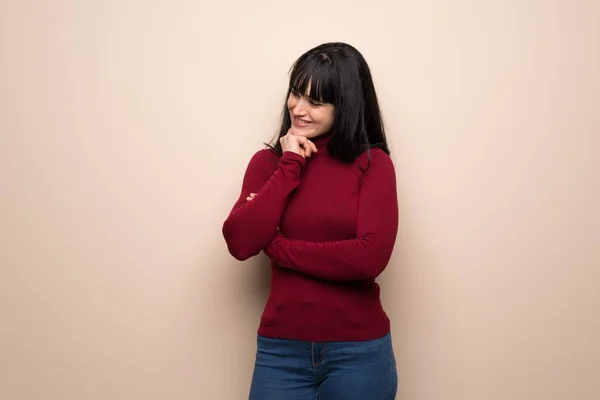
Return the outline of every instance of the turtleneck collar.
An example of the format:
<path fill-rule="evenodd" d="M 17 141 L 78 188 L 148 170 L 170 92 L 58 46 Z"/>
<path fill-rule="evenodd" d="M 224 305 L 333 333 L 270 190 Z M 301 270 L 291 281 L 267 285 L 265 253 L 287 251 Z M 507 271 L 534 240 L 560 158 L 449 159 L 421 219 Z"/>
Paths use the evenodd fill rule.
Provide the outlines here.
<path fill-rule="evenodd" d="M 328 142 L 331 139 L 332 133 L 330 132 L 323 134 L 311 139 L 310 139 L 315 145 L 319 151 L 320 152 L 324 151 L 327 147 Z"/>

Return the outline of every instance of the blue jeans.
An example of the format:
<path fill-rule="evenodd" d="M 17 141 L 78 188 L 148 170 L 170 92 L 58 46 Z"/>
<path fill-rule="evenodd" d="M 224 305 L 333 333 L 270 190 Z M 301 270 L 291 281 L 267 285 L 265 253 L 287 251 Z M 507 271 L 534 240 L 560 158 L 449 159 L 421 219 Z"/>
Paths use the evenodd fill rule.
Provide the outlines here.
<path fill-rule="evenodd" d="M 256 360 L 250 391 L 249 400 L 395 400 L 397 388 L 397 378 L 396 363 L 390 334 L 379 339 L 357 342 L 331 342 L 323 343 L 271 338 L 258 336 Z"/>

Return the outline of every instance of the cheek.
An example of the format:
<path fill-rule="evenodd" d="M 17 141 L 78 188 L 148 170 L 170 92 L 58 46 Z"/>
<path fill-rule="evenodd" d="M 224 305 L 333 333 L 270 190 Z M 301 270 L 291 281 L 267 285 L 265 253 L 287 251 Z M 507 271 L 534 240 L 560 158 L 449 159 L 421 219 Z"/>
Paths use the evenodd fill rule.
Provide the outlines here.
<path fill-rule="evenodd" d="M 323 125 L 325 125 L 329 127 L 332 125 L 333 125 L 334 117 L 334 112 L 330 110 L 323 110 L 323 112 L 320 118 L 321 121 Z"/>
<path fill-rule="evenodd" d="M 289 110 L 293 109 L 296 105 L 297 101 L 294 97 L 290 95 L 290 97 L 288 97 L 287 104 L 287 106 Z"/>

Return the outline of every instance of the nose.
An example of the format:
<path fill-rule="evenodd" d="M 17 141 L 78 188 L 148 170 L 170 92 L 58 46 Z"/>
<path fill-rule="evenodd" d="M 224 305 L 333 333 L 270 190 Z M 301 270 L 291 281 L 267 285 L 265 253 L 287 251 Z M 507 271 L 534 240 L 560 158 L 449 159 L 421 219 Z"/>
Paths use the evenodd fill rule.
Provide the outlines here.
<path fill-rule="evenodd" d="M 309 104 L 308 105 L 308 100 L 303 96 L 298 99 L 296 99 L 296 101 L 292 108 L 292 113 L 293 111 L 294 116 L 302 116 L 306 114 L 306 111 Z"/>

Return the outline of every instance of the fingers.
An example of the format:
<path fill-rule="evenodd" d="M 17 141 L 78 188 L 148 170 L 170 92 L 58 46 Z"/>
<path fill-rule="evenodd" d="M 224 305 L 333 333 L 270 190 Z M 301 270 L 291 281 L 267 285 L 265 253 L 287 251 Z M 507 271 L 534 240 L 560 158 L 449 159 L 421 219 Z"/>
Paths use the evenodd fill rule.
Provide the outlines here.
<path fill-rule="evenodd" d="M 250 194 L 246 199 L 246 201 L 250 201 L 258 194 L 254 193 L 250 193 Z"/>
<path fill-rule="evenodd" d="M 286 135 L 280 138 L 281 147 L 283 151 L 291 151 L 295 152 L 305 158 L 310 158 L 312 154 L 318 152 L 316 145 L 304 136 L 294 134 L 291 128 Z"/>
<path fill-rule="evenodd" d="M 307 139 L 304 137 L 298 137 L 298 141 L 304 153 L 306 158 L 310 158 L 312 150 L 308 144 L 308 139 Z"/>
<path fill-rule="evenodd" d="M 318 152 L 318 150 L 315 144 L 305 137 L 299 136 L 297 136 L 300 145 L 304 153 L 307 158 L 311 157 L 312 153 L 314 153 Z"/>
<path fill-rule="evenodd" d="M 290 131 L 288 134 L 284 136 L 280 139 L 281 146 L 282 152 L 290 151 L 298 154 L 304 157 L 300 143 L 297 136 L 293 135 Z"/>

